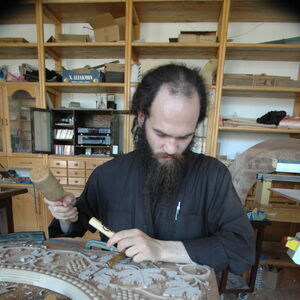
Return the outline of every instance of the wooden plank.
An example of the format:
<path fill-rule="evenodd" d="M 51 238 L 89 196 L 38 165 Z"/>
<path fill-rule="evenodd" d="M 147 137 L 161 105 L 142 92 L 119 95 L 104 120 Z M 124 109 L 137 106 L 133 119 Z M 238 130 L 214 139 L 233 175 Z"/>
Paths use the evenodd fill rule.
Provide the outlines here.
<path fill-rule="evenodd" d="M 223 126 L 219 126 L 219 130 L 224 131 L 230 131 L 235 132 L 233 131 L 248 132 L 257 132 L 274 133 L 284 133 L 291 134 L 293 133 L 300 134 L 300 130 L 289 129 L 275 128 L 269 128 L 251 127 L 237 127 Z"/>
<path fill-rule="evenodd" d="M 295 201 L 300 202 L 300 190 L 294 189 L 275 188 L 274 188 L 270 188 L 270 191 L 272 191 L 290 199 Z"/>
<path fill-rule="evenodd" d="M 44 43 L 45 48 L 46 52 L 50 49 L 49 54 L 54 53 L 56 57 L 58 57 L 61 59 L 67 58 L 72 59 L 78 58 L 90 59 L 108 58 L 110 59 L 114 58 L 123 59 L 125 56 L 125 42 L 101 43 L 89 43 L 85 42 L 83 43 L 79 42 L 77 43 Z"/>
<path fill-rule="evenodd" d="M 281 44 L 255 44 L 245 43 L 247 44 L 239 43 L 227 43 L 227 47 L 226 58 L 228 60 L 245 60 L 268 61 L 295 61 L 300 62 L 300 45 Z"/>
<path fill-rule="evenodd" d="M 300 176 L 287 175 L 275 174 L 257 174 L 257 179 L 260 180 L 270 182 L 291 183 L 289 184 L 300 184 Z"/>
<path fill-rule="evenodd" d="M 285 98 L 294 99 L 298 95 L 300 95 L 300 88 L 278 87 L 265 87 L 243 86 L 237 86 L 230 85 L 226 86 L 223 86 L 223 96 L 233 96 L 238 97 L 236 96 L 245 97 L 251 97 L 274 98 L 280 98 L 287 99 Z"/>
<path fill-rule="evenodd" d="M 277 0 L 250 0 L 244 1 L 238 0 L 240 1 L 232 1 L 232 7 L 230 17 L 230 22 L 300 22 L 300 16 L 295 6 L 293 10 L 293 6 L 290 2 L 288 6 L 285 1 Z"/>
<path fill-rule="evenodd" d="M 1 59 L 37 59 L 38 55 L 38 44 L 36 43 L 0 43 L 0 55 Z"/>
<path fill-rule="evenodd" d="M 156 23 L 171 22 L 217 22 L 219 18 L 221 12 L 222 6 L 222 1 L 154 1 L 135 1 L 135 8 L 140 22 L 152 22 Z"/>
<path fill-rule="evenodd" d="M 66 93 L 124 93 L 124 83 L 59 83 L 61 82 L 53 83 L 48 82 L 45 84 L 47 88 L 51 88 L 59 92 Z"/>
<path fill-rule="evenodd" d="M 44 5 L 61 23 L 86 23 L 86 21 L 89 17 L 98 15 L 110 12 L 114 18 L 121 17 L 125 16 L 125 1 L 113 1 L 79 1 L 53 1 L 43 1 Z M 53 23 L 53 20 L 45 20 L 48 22 Z"/>
<path fill-rule="evenodd" d="M 208 59 L 217 57 L 217 53 L 219 44 L 217 43 L 207 43 L 203 44 L 197 43 L 198 44 L 192 43 L 146 43 L 132 42 L 132 48 L 135 53 L 135 55 L 141 59 L 151 58 L 160 59 Z"/>
<path fill-rule="evenodd" d="M 291 208 L 282 208 L 264 207 L 262 206 L 258 209 L 265 212 L 267 216 L 267 219 L 271 221 L 281 222 L 296 223 L 300 223 L 300 211 L 299 206 L 295 206 Z"/>

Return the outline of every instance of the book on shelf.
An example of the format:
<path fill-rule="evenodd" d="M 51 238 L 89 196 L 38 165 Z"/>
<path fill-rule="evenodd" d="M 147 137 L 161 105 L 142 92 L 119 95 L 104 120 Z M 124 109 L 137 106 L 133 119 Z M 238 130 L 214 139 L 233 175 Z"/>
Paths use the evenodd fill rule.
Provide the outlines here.
<path fill-rule="evenodd" d="M 70 140 L 72 139 L 74 134 L 74 130 L 72 129 L 55 129 L 55 139 L 70 139 Z"/>
<path fill-rule="evenodd" d="M 55 145 L 55 154 L 58 155 L 74 155 L 74 146 L 72 145 Z"/>

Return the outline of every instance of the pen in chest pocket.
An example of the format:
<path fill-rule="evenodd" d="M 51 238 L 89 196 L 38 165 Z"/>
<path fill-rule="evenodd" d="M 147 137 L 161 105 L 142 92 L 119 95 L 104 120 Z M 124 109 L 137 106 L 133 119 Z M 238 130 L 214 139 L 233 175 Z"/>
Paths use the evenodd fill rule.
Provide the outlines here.
<path fill-rule="evenodd" d="M 179 220 L 178 219 L 179 214 L 180 212 L 181 206 L 181 202 L 179 201 L 176 208 L 175 217 L 175 221 Z"/>

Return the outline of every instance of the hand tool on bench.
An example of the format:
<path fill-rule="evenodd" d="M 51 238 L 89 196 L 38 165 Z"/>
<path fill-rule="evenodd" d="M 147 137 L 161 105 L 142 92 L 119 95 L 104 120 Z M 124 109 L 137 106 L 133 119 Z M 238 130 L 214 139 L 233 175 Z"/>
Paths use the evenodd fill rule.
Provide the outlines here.
<path fill-rule="evenodd" d="M 109 238 L 115 233 L 109 229 L 102 224 L 97 218 L 93 217 L 89 220 L 89 224 L 98 230 L 102 233 Z M 100 271 L 105 268 L 110 268 L 121 260 L 127 257 L 125 253 L 125 249 L 124 251 L 122 251 L 118 254 L 106 262 L 106 264 L 102 267 L 93 273 L 89 275 L 89 278 L 92 278 L 94 274 Z"/>

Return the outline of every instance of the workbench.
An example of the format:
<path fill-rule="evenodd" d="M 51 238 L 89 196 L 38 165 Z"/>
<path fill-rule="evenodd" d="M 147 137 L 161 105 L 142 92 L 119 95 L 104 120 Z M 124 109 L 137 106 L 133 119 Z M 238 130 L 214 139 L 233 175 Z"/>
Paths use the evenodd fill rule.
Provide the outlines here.
<path fill-rule="evenodd" d="M 212 268 L 193 263 L 181 264 L 158 262 L 154 263 L 150 262 L 134 263 L 130 258 L 126 258 L 110 268 L 101 267 L 118 252 L 106 251 L 96 248 L 88 249 L 82 246 L 82 239 L 79 244 L 76 239 L 62 239 L 48 240 L 41 245 L 27 242 L 10 242 L 0 243 L 0 283 L 15 284 L 27 284 L 27 291 L 31 285 L 32 289 L 40 288 L 40 294 L 44 288 L 73 300 L 92 299 L 172 299 L 179 299 L 212 300 L 219 299 L 219 296 L 215 273 Z M 11 299 L 8 294 L 13 294 L 14 290 L 1 296 L 9 296 L 2 299 Z"/>

